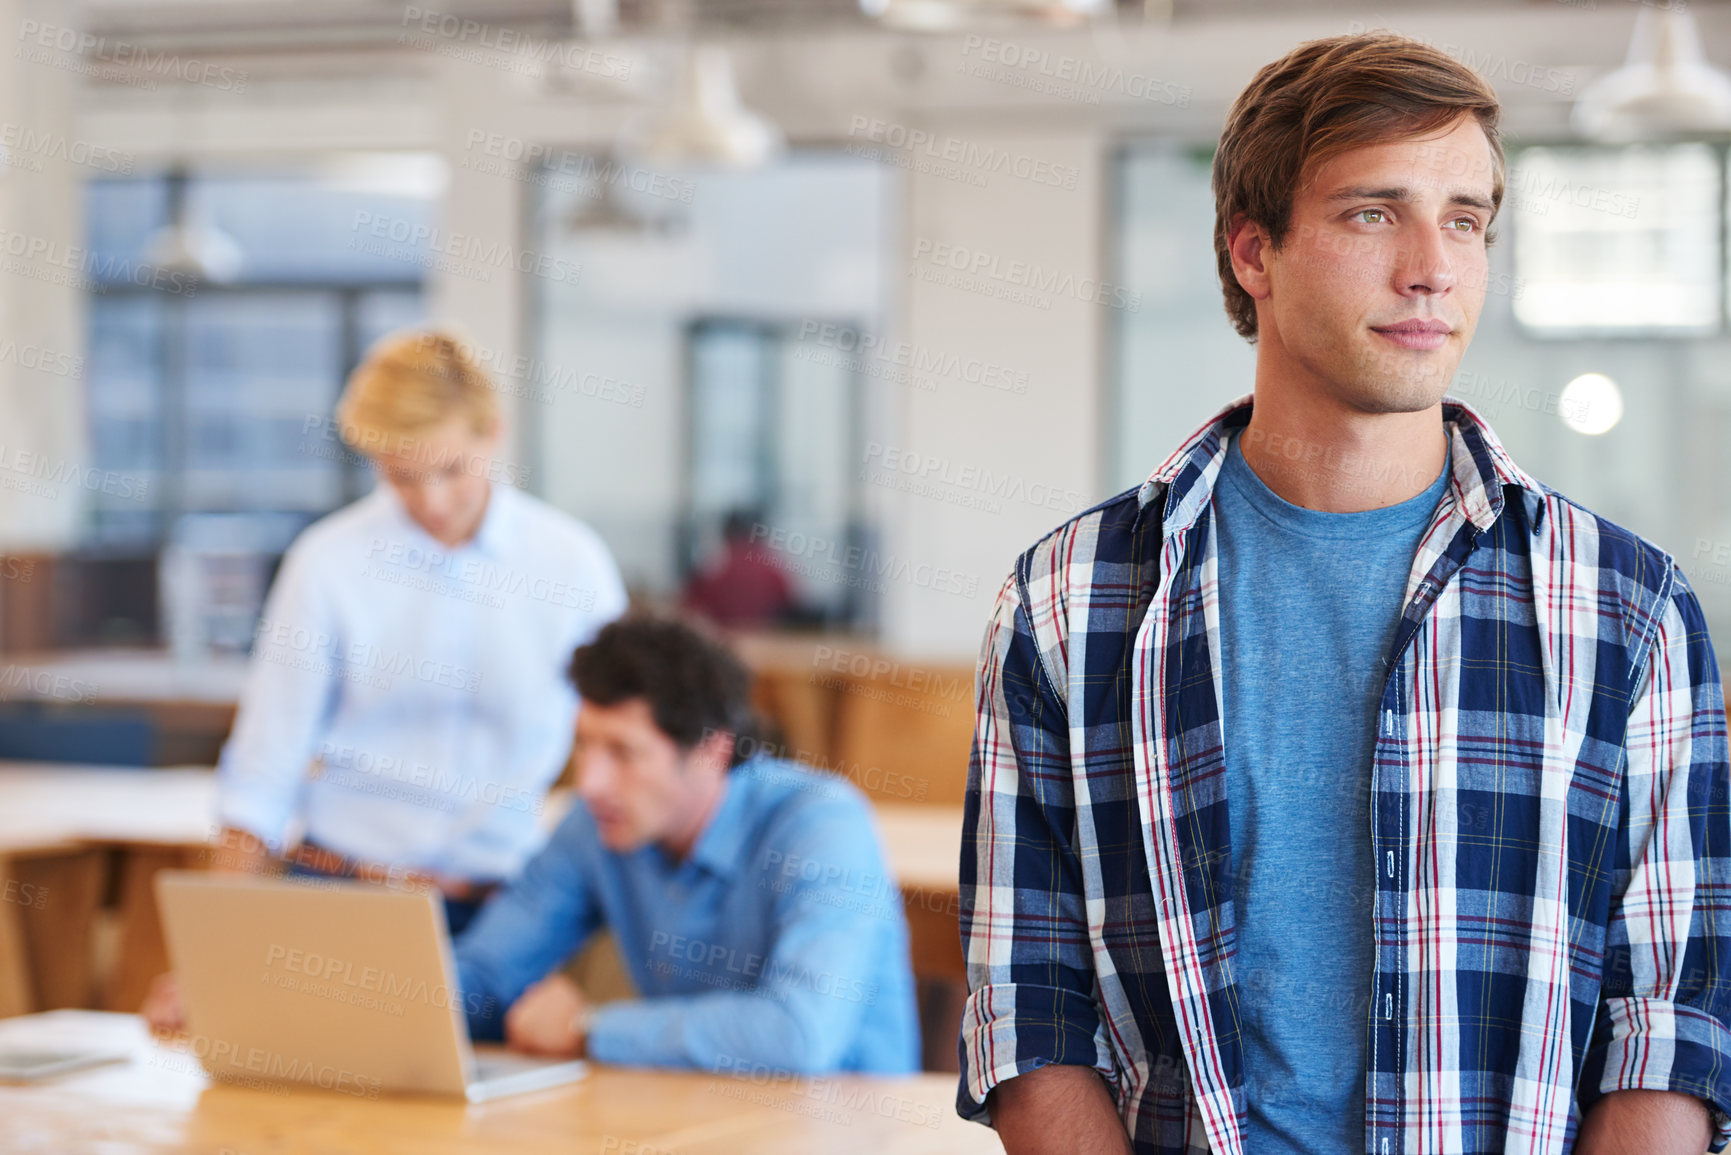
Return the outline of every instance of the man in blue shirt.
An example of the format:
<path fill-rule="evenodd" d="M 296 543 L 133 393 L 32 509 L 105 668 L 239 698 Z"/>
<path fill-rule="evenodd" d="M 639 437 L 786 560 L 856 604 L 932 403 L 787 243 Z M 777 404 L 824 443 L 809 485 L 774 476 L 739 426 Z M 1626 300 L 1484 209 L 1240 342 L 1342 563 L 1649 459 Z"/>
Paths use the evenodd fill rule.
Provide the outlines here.
<path fill-rule="evenodd" d="M 576 722 L 577 803 L 521 875 L 488 902 L 455 947 L 472 1032 L 538 1055 L 580 1055 L 620 1064 L 727 1069 L 759 1064 L 800 1074 L 846 1071 L 898 1074 L 917 1070 L 918 1031 L 903 903 L 886 867 L 868 803 L 850 784 L 762 755 L 743 757 L 752 732 L 748 673 L 727 649 L 679 621 L 633 617 L 612 624 L 575 653 L 570 672 L 584 704 Z M 593 1007 L 570 977 L 550 972 L 603 926 L 610 929 L 641 997 Z"/>

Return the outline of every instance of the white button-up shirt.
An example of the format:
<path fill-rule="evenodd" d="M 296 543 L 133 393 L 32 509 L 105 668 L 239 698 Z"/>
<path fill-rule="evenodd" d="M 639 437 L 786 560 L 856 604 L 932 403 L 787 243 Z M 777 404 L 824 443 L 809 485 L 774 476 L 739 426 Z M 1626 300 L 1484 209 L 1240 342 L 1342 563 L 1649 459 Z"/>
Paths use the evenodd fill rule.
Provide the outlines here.
<path fill-rule="evenodd" d="M 567 674 L 572 652 L 627 606 L 623 585 L 608 549 L 588 526 L 509 485 L 493 484 L 483 523 L 469 543 L 445 547 L 413 521 L 388 485 L 306 529 L 286 553 L 256 634 L 246 689 L 219 771 L 219 820 L 279 846 L 301 829 L 310 841 L 358 859 L 485 880 L 512 876 L 538 844 L 542 798 L 568 757 L 578 700 Z"/>

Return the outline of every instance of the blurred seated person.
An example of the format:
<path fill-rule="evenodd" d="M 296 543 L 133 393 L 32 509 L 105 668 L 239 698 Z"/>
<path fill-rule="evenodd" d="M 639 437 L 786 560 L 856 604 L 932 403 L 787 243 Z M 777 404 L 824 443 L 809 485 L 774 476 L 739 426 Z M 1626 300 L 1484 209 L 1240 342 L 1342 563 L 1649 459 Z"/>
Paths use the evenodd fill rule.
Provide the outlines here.
<path fill-rule="evenodd" d="M 550 1056 L 584 1055 L 616 1064 L 714 1069 L 750 1063 L 806 1074 L 838 1071 L 904 1073 L 918 1070 L 918 1026 L 903 900 L 887 869 L 870 806 L 853 785 L 755 750 L 748 672 L 730 650 L 681 621 L 633 616 L 614 623 L 574 654 L 571 674 L 584 704 L 576 722 L 577 800 L 548 842 L 518 877 L 490 899 L 455 947 L 457 966 L 475 1038 L 503 1037 L 515 1049 Z M 554 970 L 602 926 L 610 929 L 640 997 L 592 1006 L 572 979 Z"/>
<path fill-rule="evenodd" d="M 682 597 L 683 607 L 723 627 L 731 629 L 771 626 L 783 620 L 795 606 L 793 588 L 788 575 L 766 545 L 753 543 L 754 529 L 762 536 L 761 520 L 749 511 L 737 510 L 726 515 L 723 527 L 723 548 L 719 557 L 689 578 Z"/>
<path fill-rule="evenodd" d="M 578 701 L 566 675 L 569 654 L 624 610 L 627 599 L 614 559 L 589 527 L 514 487 L 495 458 L 503 436 L 502 416 L 488 374 L 452 337 L 413 331 L 383 339 L 351 375 L 330 431 L 370 460 L 382 482 L 363 498 L 307 527 L 286 553 L 263 612 L 236 721 L 219 761 L 218 816 L 223 828 L 216 865 L 256 871 L 277 870 L 286 856 L 289 871 L 438 887 L 453 931 L 459 931 L 498 881 L 516 873 L 540 843 L 543 797 L 566 764 Z M 144 1014 L 159 1029 L 179 1025 L 180 1004 L 171 979 L 163 975 L 148 997 Z"/>

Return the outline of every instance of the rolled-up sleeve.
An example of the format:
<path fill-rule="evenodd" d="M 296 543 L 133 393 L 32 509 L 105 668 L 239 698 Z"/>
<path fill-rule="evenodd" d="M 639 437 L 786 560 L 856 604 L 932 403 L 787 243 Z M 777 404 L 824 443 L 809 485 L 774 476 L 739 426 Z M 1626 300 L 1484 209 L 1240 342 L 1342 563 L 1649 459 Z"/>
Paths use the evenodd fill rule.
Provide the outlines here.
<path fill-rule="evenodd" d="M 962 1117 L 988 1123 L 985 1098 L 998 1083 L 1049 1064 L 1091 1066 L 1112 1082 L 1114 1063 L 1096 998 L 1082 870 L 1073 841 L 1076 827 L 1069 752 L 1069 722 L 1063 698 L 1045 671 L 1021 596 L 1020 584 L 1013 574 L 1001 589 L 982 646 L 976 687 L 977 717 L 964 810 L 960 882 L 962 943 L 970 989 L 958 1041 L 962 1071 L 957 1106 Z"/>
<path fill-rule="evenodd" d="M 1578 1088 L 1581 1114 L 1606 1093 L 1634 1089 L 1673 1091 L 1695 1096 L 1709 1107 L 1715 1133 L 1710 1150 L 1723 1151 L 1731 1139 L 1731 917 L 1726 907 L 1731 868 L 1731 783 L 1728 779 L 1725 707 L 1718 669 L 1699 604 L 1679 572 L 1646 660 L 1628 718 L 1622 830 L 1617 849 L 1600 1004 Z"/>

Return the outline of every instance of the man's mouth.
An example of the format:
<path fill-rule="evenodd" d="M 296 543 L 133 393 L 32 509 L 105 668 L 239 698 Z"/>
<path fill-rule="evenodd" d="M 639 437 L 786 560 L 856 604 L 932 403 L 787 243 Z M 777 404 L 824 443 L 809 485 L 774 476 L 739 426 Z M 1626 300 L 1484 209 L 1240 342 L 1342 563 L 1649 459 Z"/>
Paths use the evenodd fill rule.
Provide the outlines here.
<path fill-rule="evenodd" d="M 1452 326 L 1440 320 L 1415 318 L 1383 326 L 1371 326 L 1372 330 L 1401 347 L 1416 350 L 1431 350 L 1441 347 L 1453 331 Z"/>

